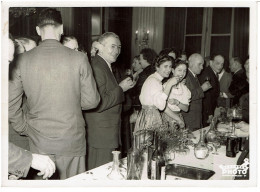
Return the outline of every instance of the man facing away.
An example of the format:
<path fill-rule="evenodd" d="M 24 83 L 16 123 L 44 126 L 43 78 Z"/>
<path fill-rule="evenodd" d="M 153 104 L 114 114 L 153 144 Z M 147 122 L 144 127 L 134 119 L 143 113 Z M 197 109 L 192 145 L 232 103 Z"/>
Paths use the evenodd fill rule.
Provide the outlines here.
<path fill-rule="evenodd" d="M 89 111 L 86 111 L 84 116 L 87 124 L 88 156 L 88 169 L 92 169 L 101 165 L 107 163 L 112 160 L 112 151 L 119 146 L 120 142 L 120 134 L 121 118 L 122 104 L 124 100 L 124 92 L 133 87 L 135 84 L 130 77 L 126 78 L 118 84 L 112 72 L 111 64 L 115 62 L 121 50 L 121 43 L 119 38 L 116 34 L 111 32 L 107 32 L 100 36 L 98 40 L 98 48 L 99 52 L 93 59 L 91 64 L 101 98 L 101 101 L 97 108 Z"/>
<path fill-rule="evenodd" d="M 86 55 L 80 52 L 77 52 L 64 46 L 59 42 L 63 29 L 62 20 L 60 12 L 48 7 L 42 11 L 39 15 L 36 28 L 38 35 L 41 36 L 42 42 L 39 46 L 21 55 L 18 59 L 15 71 L 15 78 L 9 82 L 9 120 L 16 131 L 29 136 L 30 151 L 34 153 L 49 155 L 55 162 L 58 174 L 60 179 L 65 179 L 85 171 L 86 140 L 85 139 L 85 123 L 82 114 L 82 109 L 88 109 L 95 108 L 98 104 L 100 100 L 95 81 Z M 25 117 L 21 108 L 22 96 L 24 92 L 27 97 L 28 107 L 29 110 Z"/>
<path fill-rule="evenodd" d="M 55 165 L 53 161 L 49 157 L 45 155 L 33 154 L 30 152 L 15 145 L 9 141 L 8 150 L 8 178 L 17 180 L 21 177 L 26 177 L 31 167 L 36 170 L 39 170 L 38 176 L 39 176 L 43 175 L 43 179 L 44 179 L 51 176 L 55 171 Z M 13 40 L 9 37 L 9 41 L 8 45 L 9 49 L 9 56 L 8 58 L 9 64 L 13 61 L 15 48 Z"/>
<path fill-rule="evenodd" d="M 184 121 L 189 130 L 194 131 L 202 127 L 202 99 L 204 96 L 204 92 L 211 88 L 209 81 L 204 82 L 201 86 L 200 83 L 197 77 L 201 72 L 203 68 L 204 60 L 200 54 L 196 53 L 194 53 L 189 57 L 188 62 L 189 67 L 187 72 L 186 81 L 186 85 L 191 92 L 191 97 L 190 106 L 188 112 L 182 112 L 183 118 L 184 116 Z"/>

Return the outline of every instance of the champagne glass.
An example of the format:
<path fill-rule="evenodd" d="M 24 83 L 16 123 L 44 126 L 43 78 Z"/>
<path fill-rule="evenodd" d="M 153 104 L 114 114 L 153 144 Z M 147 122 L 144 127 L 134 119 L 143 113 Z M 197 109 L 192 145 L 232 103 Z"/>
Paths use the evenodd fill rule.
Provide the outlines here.
<path fill-rule="evenodd" d="M 133 82 L 133 73 L 131 69 L 126 69 L 125 74 L 126 77 L 130 77 Z"/>
<path fill-rule="evenodd" d="M 210 77 L 208 76 L 205 77 L 205 82 L 208 81 L 210 82 Z"/>
<path fill-rule="evenodd" d="M 179 87 L 178 86 L 182 78 L 182 76 L 176 76 L 178 82 L 177 83 L 175 86 L 175 89 L 179 89 Z"/>
<path fill-rule="evenodd" d="M 164 157 L 166 164 L 173 164 L 174 162 L 173 161 L 175 158 L 175 153 L 174 149 L 166 149 L 164 153 Z"/>

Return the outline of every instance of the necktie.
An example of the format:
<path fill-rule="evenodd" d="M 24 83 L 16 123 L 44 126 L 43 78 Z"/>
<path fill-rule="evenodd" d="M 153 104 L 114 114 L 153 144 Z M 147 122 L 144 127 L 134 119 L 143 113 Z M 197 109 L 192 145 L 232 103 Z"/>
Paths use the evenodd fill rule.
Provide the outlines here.
<path fill-rule="evenodd" d="M 219 75 L 220 74 L 216 73 L 216 76 L 219 81 Z"/>

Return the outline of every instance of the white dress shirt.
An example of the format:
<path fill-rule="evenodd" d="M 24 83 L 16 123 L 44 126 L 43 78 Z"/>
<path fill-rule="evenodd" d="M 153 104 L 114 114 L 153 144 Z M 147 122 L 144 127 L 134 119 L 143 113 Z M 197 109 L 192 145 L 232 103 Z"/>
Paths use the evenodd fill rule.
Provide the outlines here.
<path fill-rule="evenodd" d="M 166 101 L 168 96 L 163 92 L 163 88 L 162 83 L 163 78 L 159 73 L 155 72 L 156 73 L 151 74 L 145 81 L 142 87 L 140 96 L 139 97 L 140 101 L 142 105 L 153 106 L 154 106 L 160 110 L 162 110 L 164 109 L 166 105 Z"/>
<path fill-rule="evenodd" d="M 169 95 L 169 99 L 175 99 L 182 103 L 182 104 L 189 105 L 189 104 L 191 97 L 191 93 L 189 89 L 188 90 L 187 86 L 181 83 L 180 83 L 176 86 L 178 87 L 173 86 Z M 180 108 L 176 105 L 172 105 L 168 103 L 167 106 L 168 107 L 173 111 L 180 111 Z M 165 84 L 164 85 L 165 87 Z"/>

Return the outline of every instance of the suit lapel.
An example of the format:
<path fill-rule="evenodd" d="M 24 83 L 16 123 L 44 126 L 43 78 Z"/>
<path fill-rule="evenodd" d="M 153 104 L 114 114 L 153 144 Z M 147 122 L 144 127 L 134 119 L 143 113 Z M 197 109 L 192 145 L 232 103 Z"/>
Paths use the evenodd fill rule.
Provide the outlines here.
<path fill-rule="evenodd" d="M 188 75 L 193 83 L 194 82 L 196 82 L 199 86 L 200 84 L 200 83 L 197 77 L 194 77 L 192 73 L 188 70 Z"/>
<path fill-rule="evenodd" d="M 110 79 L 114 81 L 114 83 L 118 84 L 117 83 L 117 82 L 113 73 L 110 69 L 108 65 L 104 59 L 98 55 L 97 54 L 98 59 L 102 65 L 102 66 L 104 69 L 106 73 L 110 78 Z"/>

